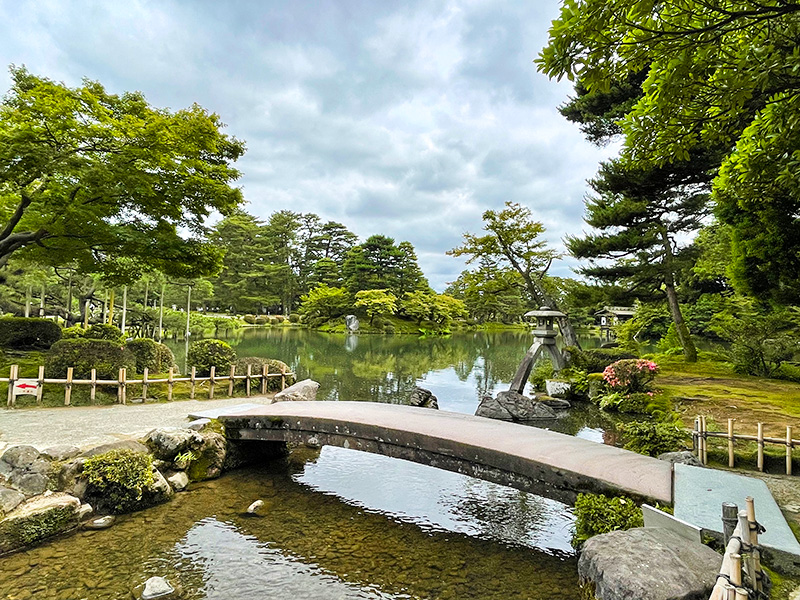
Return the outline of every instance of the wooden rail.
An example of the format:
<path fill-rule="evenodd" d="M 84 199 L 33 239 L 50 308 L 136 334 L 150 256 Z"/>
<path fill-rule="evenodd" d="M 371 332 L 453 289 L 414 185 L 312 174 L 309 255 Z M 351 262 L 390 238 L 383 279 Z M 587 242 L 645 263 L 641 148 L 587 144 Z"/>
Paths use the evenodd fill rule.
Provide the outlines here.
<path fill-rule="evenodd" d="M 800 440 L 793 439 L 793 426 L 787 426 L 785 437 L 765 437 L 763 423 L 757 423 L 757 435 L 734 434 L 734 427 L 735 419 L 728 419 L 727 432 L 708 431 L 706 416 L 698 416 L 695 420 L 692 433 L 693 447 L 703 465 L 707 464 L 708 438 L 722 438 L 728 440 L 728 466 L 732 469 L 735 465 L 735 441 L 749 441 L 757 443 L 757 467 L 759 471 L 764 471 L 764 448 L 766 443 L 785 446 L 786 450 L 785 468 L 787 476 L 792 474 L 792 452 L 794 447 L 800 447 Z"/>
<path fill-rule="evenodd" d="M 746 497 L 747 509 L 741 511 L 734 505 L 723 505 L 723 523 L 726 522 L 726 513 L 730 510 L 739 520 L 731 533 L 726 527 L 726 547 L 721 567 L 709 600 L 748 600 L 751 591 L 757 595 L 763 592 L 764 586 L 758 542 L 759 526 L 756 520 L 753 497 Z"/>
<path fill-rule="evenodd" d="M 149 371 L 146 367 L 140 379 L 127 379 L 127 369 L 120 367 L 117 379 L 97 379 L 96 369 L 92 369 L 90 379 L 75 379 L 73 375 L 74 367 L 69 367 L 65 378 L 45 378 L 44 373 L 44 366 L 39 366 L 37 378 L 20 378 L 18 365 L 11 365 L 9 376 L 0 378 L 0 383 L 8 383 L 7 405 L 10 409 L 16 406 L 16 395 L 27 393 L 35 395 L 37 404 L 41 404 L 45 384 L 64 385 L 64 405 L 71 405 L 73 386 L 90 385 L 90 403 L 96 403 L 97 386 L 115 386 L 117 390 L 117 403 L 126 404 L 128 399 L 128 385 L 142 385 L 142 401 L 146 403 L 148 388 L 153 385 L 167 385 L 167 401 L 173 400 L 174 384 L 187 381 L 190 385 L 190 398 L 195 399 L 197 385 L 208 383 L 208 398 L 213 400 L 216 387 L 222 382 L 227 382 L 227 396 L 233 396 L 236 381 L 245 380 L 245 396 L 251 397 L 253 380 L 257 380 L 258 393 L 266 395 L 269 378 L 280 378 L 281 391 L 286 388 L 286 377 L 296 375 L 282 366 L 280 371 L 270 373 L 268 365 L 264 365 L 261 373 L 256 374 L 252 373 L 252 366 L 248 364 L 246 374 L 237 375 L 235 366 L 231 366 L 229 374 L 221 376 L 216 375 L 216 369 L 212 366 L 208 377 L 196 377 L 196 367 L 192 367 L 189 376 L 175 377 L 175 368 L 170 368 L 166 378 L 153 379 L 149 378 Z M 35 391 L 15 392 L 15 387 L 21 379 L 37 382 Z"/>

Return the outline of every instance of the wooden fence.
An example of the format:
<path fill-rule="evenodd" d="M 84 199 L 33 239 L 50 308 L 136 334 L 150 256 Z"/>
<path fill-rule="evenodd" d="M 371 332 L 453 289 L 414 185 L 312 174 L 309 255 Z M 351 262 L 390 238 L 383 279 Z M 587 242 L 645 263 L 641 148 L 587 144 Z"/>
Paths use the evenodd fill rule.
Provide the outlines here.
<path fill-rule="evenodd" d="M 264 365 L 261 373 L 252 373 L 252 366 L 248 364 L 246 374 L 237 375 L 235 367 L 231 365 L 229 375 L 217 376 L 215 367 L 211 366 L 209 377 L 196 377 L 196 367 L 192 367 L 189 377 L 176 377 L 174 368 L 169 369 L 167 378 L 157 379 L 150 379 L 148 369 L 145 368 L 141 379 L 127 379 L 127 369 L 120 368 L 117 380 L 97 379 L 96 369 L 92 369 L 90 379 L 73 379 L 73 367 L 68 367 L 66 379 L 44 378 L 44 366 L 39 366 L 37 378 L 20 378 L 18 365 L 11 365 L 9 377 L 0 378 L 0 383 L 6 382 L 8 386 L 7 406 L 11 408 L 15 406 L 17 395 L 28 393 L 36 396 L 36 404 L 41 404 L 45 384 L 64 385 L 64 405 L 70 406 L 73 386 L 90 385 L 90 402 L 95 403 L 98 386 L 115 386 L 117 390 L 117 403 L 126 404 L 128 400 L 128 385 L 142 385 L 142 401 L 146 402 L 149 387 L 153 385 L 167 385 L 167 401 L 173 400 L 174 387 L 176 383 L 186 382 L 190 383 L 190 398 L 195 399 L 197 386 L 208 382 L 208 399 L 213 399 L 216 387 L 222 382 L 227 382 L 227 396 L 233 396 L 235 381 L 245 380 L 245 393 L 247 397 L 251 396 L 254 379 L 260 394 L 266 394 L 269 378 L 280 378 L 280 389 L 286 389 L 286 376 L 294 376 L 293 372 L 286 370 L 284 366 L 278 371 L 270 373 L 268 365 Z M 26 389 L 20 390 L 20 386 L 27 386 L 30 390 Z"/>
<path fill-rule="evenodd" d="M 746 497 L 746 510 L 739 511 L 735 504 L 723 504 L 723 520 L 725 532 L 725 552 L 720 570 L 709 600 L 748 600 L 751 596 L 760 597 L 764 592 L 764 580 L 758 543 L 758 534 L 763 531 L 756 520 L 753 497 Z"/>
<path fill-rule="evenodd" d="M 694 449 L 702 464 L 707 464 L 708 438 L 722 438 L 728 440 L 728 466 L 732 468 L 735 466 L 735 457 L 734 450 L 736 441 L 748 441 L 757 443 L 757 467 L 759 471 L 764 471 L 764 450 L 765 444 L 772 444 L 785 446 L 786 466 L 786 475 L 792 475 L 792 452 L 794 447 L 800 446 L 800 440 L 792 439 L 793 430 L 792 426 L 786 426 L 785 438 L 765 437 L 763 423 L 757 423 L 757 435 L 734 434 L 734 427 L 735 419 L 728 419 L 727 432 L 708 430 L 705 416 L 698 416 L 695 420 L 692 435 Z"/>

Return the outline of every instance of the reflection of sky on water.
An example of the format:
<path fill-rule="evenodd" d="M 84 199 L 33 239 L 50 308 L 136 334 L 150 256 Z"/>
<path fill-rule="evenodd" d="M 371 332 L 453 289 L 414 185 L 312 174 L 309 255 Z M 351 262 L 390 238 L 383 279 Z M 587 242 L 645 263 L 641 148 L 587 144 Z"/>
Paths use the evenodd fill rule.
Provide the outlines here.
<path fill-rule="evenodd" d="M 551 552 L 573 553 L 569 543 L 573 518 L 568 508 L 559 502 L 455 473 L 397 459 L 334 447 L 324 447 L 319 460 L 307 464 L 303 473 L 295 476 L 296 480 L 320 492 L 336 496 L 347 502 L 405 521 L 414 523 L 424 529 L 457 532 L 507 543 L 523 545 Z"/>

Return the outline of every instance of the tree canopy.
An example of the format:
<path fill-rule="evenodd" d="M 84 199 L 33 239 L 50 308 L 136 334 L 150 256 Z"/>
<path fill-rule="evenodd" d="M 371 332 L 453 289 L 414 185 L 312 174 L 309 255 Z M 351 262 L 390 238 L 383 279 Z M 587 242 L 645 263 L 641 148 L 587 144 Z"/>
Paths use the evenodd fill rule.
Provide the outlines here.
<path fill-rule="evenodd" d="M 231 165 L 244 153 L 244 143 L 221 132 L 223 125 L 219 117 L 197 105 L 174 112 L 150 106 L 138 91 L 117 95 L 107 92 L 100 83 L 86 80 L 76 89 L 32 74 L 24 68 L 11 67 L 13 86 L 0 104 L 0 264 L 17 251 L 42 264 L 75 263 L 82 272 L 99 272 L 109 279 L 129 280 L 152 268 L 176 276 L 199 276 L 217 271 L 223 254 L 206 240 L 206 219 L 214 210 L 227 215 L 243 201 L 240 190 L 231 185 L 241 174 Z"/>
<path fill-rule="evenodd" d="M 592 91 L 608 90 L 615 81 L 625 81 L 632 73 L 647 72 L 640 98 L 620 122 L 626 141 L 621 158 L 642 168 L 689 160 L 693 153 L 714 148 L 724 149 L 712 187 L 718 217 L 731 227 L 734 278 L 741 290 L 763 296 L 796 296 L 800 274 L 800 95 L 799 58 L 800 4 L 783 0 L 686 0 L 679 2 L 655 2 L 651 0 L 566 0 L 550 31 L 550 40 L 537 61 L 541 70 L 551 77 L 570 77 Z"/>

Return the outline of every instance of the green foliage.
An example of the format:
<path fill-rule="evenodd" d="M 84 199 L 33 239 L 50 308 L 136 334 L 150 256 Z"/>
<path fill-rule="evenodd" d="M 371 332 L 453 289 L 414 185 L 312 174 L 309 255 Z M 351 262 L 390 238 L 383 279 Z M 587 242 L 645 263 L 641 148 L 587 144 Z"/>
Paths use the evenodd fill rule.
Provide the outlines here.
<path fill-rule="evenodd" d="M 300 315 L 296 313 L 293 313 L 289 315 L 289 321 L 294 324 L 299 323 L 300 319 Z"/>
<path fill-rule="evenodd" d="M 683 449 L 687 440 L 687 435 L 683 428 L 670 423 L 647 421 L 625 423 L 622 430 L 625 442 L 624 449 L 654 457 L 667 452 L 677 451 Z"/>
<path fill-rule="evenodd" d="M 674 323 L 671 323 L 667 332 L 659 341 L 657 346 L 659 351 L 666 354 L 677 354 L 682 352 L 682 348 L 679 337 L 678 337 Z"/>
<path fill-rule="evenodd" d="M 269 324 L 271 323 L 271 319 L 269 317 L 261 315 L 262 316 L 255 317 L 253 320 L 253 324 L 258 325 L 264 325 Z"/>
<path fill-rule="evenodd" d="M 131 451 L 126 449 L 117 449 L 86 459 L 83 469 L 83 475 L 86 479 L 89 486 L 90 492 L 94 491 L 103 497 L 104 503 L 117 513 L 129 512 L 137 508 L 145 490 L 154 483 L 152 457 L 148 453 Z"/>
<path fill-rule="evenodd" d="M 169 347 L 161 343 L 156 343 L 157 361 L 157 371 L 163 373 L 167 372 L 172 367 L 176 373 L 178 369 L 174 354 Z"/>
<path fill-rule="evenodd" d="M 608 386 L 613 390 L 628 394 L 643 392 L 647 392 L 659 369 L 658 365 L 652 361 L 644 359 L 625 359 L 614 362 L 603 370 L 603 376 Z"/>
<path fill-rule="evenodd" d="M 573 346 L 568 348 L 571 358 L 573 367 L 590 373 L 601 373 L 611 364 L 620 360 L 636 358 L 636 356 L 621 348 L 606 348 L 590 349 L 582 351 Z"/>
<path fill-rule="evenodd" d="M 252 325 L 256 323 L 256 316 L 251 314 L 248 314 L 243 317 L 244 322 Z"/>
<path fill-rule="evenodd" d="M 130 281 L 151 268 L 176 276 L 194 276 L 212 273 L 220 267 L 222 253 L 203 239 L 206 218 L 213 209 L 225 215 L 242 202 L 241 190 L 230 185 L 240 174 L 230 166 L 244 153 L 244 143 L 221 133 L 222 119 L 197 105 L 175 112 L 151 107 L 140 93 L 109 94 L 100 83 L 86 80 L 76 89 L 29 73 L 25 68 L 11 67 L 12 87 L 0 103 L 0 200 L 5 223 L 0 246 L 0 257 L 17 251 L 44 264 L 76 263 L 81 273 L 99 272 L 108 280 Z"/>
<path fill-rule="evenodd" d="M 117 341 L 121 341 L 123 337 L 121 330 L 114 325 L 106 324 L 96 324 L 89 327 L 83 336 L 88 339 L 95 339 Z"/>
<path fill-rule="evenodd" d="M 572 393 L 580 398 L 587 398 L 589 393 L 589 378 L 587 372 L 579 369 L 570 369 L 569 376 L 572 386 Z"/>
<path fill-rule="evenodd" d="M 631 413 L 648 414 L 653 397 L 647 393 L 642 392 L 636 393 L 625 393 L 617 391 L 604 394 L 600 396 L 596 399 L 601 409 L 610 412 Z"/>
<path fill-rule="evenodd" d="M 553 378 L 555 372 L 552 363 L 548 360 L 539 360 L 534 364 L 529 377 L 529 381 L 535 390 L 545 390 L 545 381 Z"/>
<path fill-rule="evenodd" d="M 269 373 L 273 374 L 280 373 L 282 369 L 286 374 L 291 372 L 290 366 L 280 360 L 257 357 L 241 357 L 235 360 L 236 373 L 241 375 L 246 374 L 248 365 L 250 364 L 252 377 L 251 381 L 254 385 L 260 380 L 256 377 L 262 375 L 264 365 L 269 366 Z M 277 377 L 268 377 L 267 391 L 281 391 L 281 379 Z M 296 381 L 295 376 L 290 374 L 286 376 L 286 386 L 293 385 Z"/>
<path fill-rule="evenodd" d="M 23 350 L 28 349 L 45 349 L 50 347 L 62 337 L 62 330 L 55 322 L 48 319 L 38 318 L 12 317 L 2 317 L 0 321 L 0 347 Z"/>
<path fill-rule="evenodd" d="M 577 548 L 590 538 L 596 535 L 618 530 L 625 530 L 643 526 L 643 520 L 642 511 L 632 499 L 624 497 L 607 497 L 601 494 L 579 494 L 573 510 L 576 518 L 575 531 L 572 541 L 572 545 Z"/>
<path fill-rule="evenodd" d="M 277 325 L 279 324 L 279 320 L 278 319 L 276 316 L 271 316 L 267 318 L 270 325 Z"/>
<path fill-rule="evenodd" d="M 69 327 L 62 329 L 62 339 L 70 339 L 81 338 L 85 337 L 85 331 L 79 324 L 74 326 Z"/>
<path fill-rule="evenodd" d="M 217 374 L 222 374 L 226 372 L 236 358 L 236 354 L 232 347 L 227 343 L 221 340 L 215 339 L 205 339 L 193 342 L 190 344 L 187 356 L 188 365 L 196 367 L 196 373 L 201 376 L 206 376 L 210 375 L 210 370 L 213 365 Z"/>
<path fill-rule="evenodd" d="M 306 317 L 309 323 L 313 326 L 315 322 L 323 321 L 341 316 L 345 314 L 350 304 L 347 292 L 342 288 L 330 287 L 324 284 L 320 284 L 311 290 L 301 298 L 300 313 Z"/>
<path fill-rule="evenodd" d="M 134 355 L 136 362 L 136 371 L 142 374 L 146 367 L 150 373 L 157 373 L 162 371 L 159 359 L 158 345 L 154 340 L 147 338 L 138 338 L 126 342 L 125 347 Z"/>
<path fill-rule="evenodd" d="M 135 356 L 120 343 L 108 340 L 88 339 L 68 339 L 57 342 L 51 347 L 46 358 L 46 372 L 48 377 L 64 378 L 68 367 L 74 367 L 73 377 L 84 379 L 91 377 L 91 368 L 96 368 L 98 379 L 118 379 L 119 368 L 125 368 L 131 373 L 135 372 L 136 362 Z"/>
<path fill-rule="evenodd" d="M 391 315 L 397 311 L 397 297 L 387 289 L 371 289 L 360 291 L 356 293 L 354 307 L 363 308 L 370 318 L 370 325 L 376 316 Z"/>

